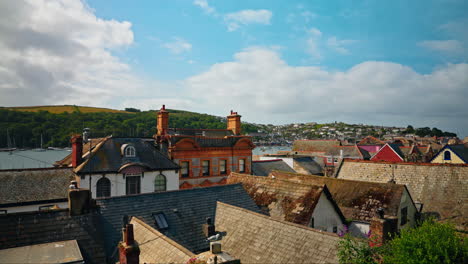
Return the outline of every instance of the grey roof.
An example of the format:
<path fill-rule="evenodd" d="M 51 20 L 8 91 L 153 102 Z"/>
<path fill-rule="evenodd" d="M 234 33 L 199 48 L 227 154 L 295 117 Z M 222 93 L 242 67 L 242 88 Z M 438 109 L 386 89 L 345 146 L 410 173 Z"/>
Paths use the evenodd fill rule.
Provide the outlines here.
<path fill-rule="evenodd" d="M 253 161 L 252 164 L 252 173 L 253 175 L 262 176 L 268 176 L 268 175 L 272 170 L 276 170 L 290 172 L 295 172 L 293 169 L 282 160 L 280 159 L 277 159 L 273 160 L 269 160 Z"/>
<path fill-rule="evenodd" d="M 247 137 L 239 136 L 231 136 L 225 137 L 219 138 L 221 137 L 217 137 L 209 138 L 211 137 L 191 136 L 171 136 L 169 140 L 170 140 L 171 145 L 173 145 L 182 140 L 188 138 L 193 140 L 201 147 L 232 147 L 241 139 L 245 138 Z"/>
<path fill-rule="evenodd" d="M 189 250 L 195 253 L 209 249 L 209 245 L 202 231 L 202 226 L 206 221 L 207 216 L 214 219 L 216 205 L 216 201 L 220 201 L 242 207 L 251 210 L 259 212 L 259 209 L 240 184 L 220 186 L 154 193 L 126 196 L 97 199 L 97 203 L 101 208 L 101 214 L 104 224 L 104 231 L 106 246 L 106 252 L 108 256 L 117 256 L 115 249 L 121 237 L 121 233 L 122 219 L 123 215 L 134 216 L 138 218 L 154 228 L 157 228 L 155 221 L 152 216 L 153 213 L 161 212 L 165 215 L 169 227 L 165 230 L 159 231 Z"/>
<path fill-rule="evenodd" d="M 310 157 L 297 157 L 292 160 L 304 170 L 306 170 L 307 173 L 316 175 L 322 173 L 322 167 L 314 158 Z"/>
<path fill-rule="evenodd" d="M 461 145 L 448 145 L 447 147 L 451 149 L 454 152 L 466 163 L 468 163 L 468 148 L 463 144 L 459 144 Z M 441 151 L 443 151 L 442 149 Z"/>
<path fill-rule="evenodd" d="M 403 160 L 405 157 L 404 153 L 402 152 L 398 144 L 388 144 L 388 146 L 392 148 Z"/>
<path fill-rule="evenodd" d="M 67 192 L 70 181 L 74 179 L 73 171 L 69 168 L 45 168 L 41 169 L 10 170 L 0 171 L 0 204 L 14 204 L 59 199 L 63 199 L 67 197 Z"/>
<path fill-rule="evenodd" d="M 155 229 L 145 223 L 141 220 L 133 216 L 130 223 L 133 224 L 134 236 L 139 245 L 140 251 L 139 259 L 140 263 L 185 263 L 195 254 L 191 252 Z"/>
<path fill-rule="evenodd" d="M 223 251 L 225 251 L 235 258 L 240 259 L 241 263 L 338 263 L 337 252 L 338 243 L 340 239 L 336 234 L 325 232 L 321 232 L 317 230 L 289 222 L 275 220 L 267 216 L 256 213 L 237 207 L 218 202 L 216 212 L 216 219 L 215 223 L 217 231 L 225 235 L 222 239 L 222 243 Z"/>
<path fill-rule="evenodd" d="M 8 249 L 0 250 L 0 263 L 5 263 L 12 264 L 16 263 L 20 264 L 47 263 L 53 264 L 54 263 L 84 263 L 84 261 L 76 240 L 69 240 L 67 241 L 60 241 L 49 243 L 39 244 L 21 247 L 17 247 Z"/>
<path fill-rule="evenodd" d="M 179 135 L 196 136 L 215 137 L 219 137 L 221 138 L 227 136 L 232 136 L 234 135 L 232 131 L 233 130 L 223 129 L 189 129 L 173 128 L 169 128 L 168 134 L 173 135 Z"/>
<path fill-rule="evenodd" d="M 69 216 L 68 210 L 63 210 L 54 211 L 19 213 L 0 215 L 0 249 L 4 249 L 46 243 L 69 240 L 77 240 L 82 256 L 86 263 L 94 263 L 98 264 L 106 262 L 103 246 L 102 234 L 98 225 L 99 218 L 97 213 L 90 213 L 85 215 L 75 216 Z"/>
<path fill-rule="evenodd" d="M 101 146 L 96 149 L 89 159 L 83 162 L 75 171 L 80 174 L 81 173 L 117 172 L 118 172 L 123 165 L 128 164 L 138 164 L 146 167 L 149 171 L 160 170 L 174 170 L 180 167 L 155 148 L 155 143 L 153 139 L 137 138 L 108 138 Z M 124 157 L 121 153 L 121 146 L 127 144 L 134 146 L 136 151 L 136 157 Z"/>

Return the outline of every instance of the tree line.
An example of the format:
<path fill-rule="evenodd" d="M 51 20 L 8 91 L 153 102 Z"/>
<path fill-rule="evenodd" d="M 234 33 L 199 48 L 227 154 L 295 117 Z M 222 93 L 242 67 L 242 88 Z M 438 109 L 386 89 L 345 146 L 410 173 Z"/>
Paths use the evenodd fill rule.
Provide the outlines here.
<path fill-rule="evenodd" d="M 43 147 L 66 147 L 70 146 L 70 137 L 74 134 L 81 134 L 84 128 L 90 128 L 91 132 L 91 138 L 102 137 L 111 135 L 115 137 L 152 137 L 156 132 L 156 123 L 157 111 L 134 111 L 131 113 L 110 113 L 106 112 L 90 113 L 82 113 L 78 111 L 54 114 L 47 111 L 31 112 L 24 112 L 5 109 L 0 109 L 0 148 L 8 147 L 8 141 L 10 141 L 10 147 L 25 148 L 36 148 L 40 147 L 42 137 Z M 184 111 L 174 110 L 168 110 L 170 113 L 169 122 L 169 126 L 178 128 L 209 129 L 226 129 L 226 119 L 221 117 Z M 242 123 L 242 127 L 243 133 L 256 132 L 258 128 L 255 124 Z"/>

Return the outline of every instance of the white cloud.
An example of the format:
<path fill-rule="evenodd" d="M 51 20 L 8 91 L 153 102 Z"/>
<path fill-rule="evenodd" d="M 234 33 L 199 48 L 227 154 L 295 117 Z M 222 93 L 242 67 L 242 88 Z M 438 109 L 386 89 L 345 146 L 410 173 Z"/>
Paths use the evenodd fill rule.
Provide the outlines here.
<path fill-rule="evenodd" d="M 54 1 L 30 0 L 28 1 L 0 1 L 0 79 L 0 105 L 13 105 L 17 104 L 28 105 L 68 103 L 90 105 L 106 105 L 115 94 L 125 95 L 131 90 L 142 85 L 139 79 L 133 75 L 129 66 L 111 53 L 112 50 L 125 48 L 133 44 L 134 40 L 131 23 L 126 21 L 106 20 L 96 17 L 92 10 L 80 1 Z"/>
<path fill-rule="evenodd" d="M 209 5 L 207 0 L 194 0 L 193 4 L 198 6 L 202 9 L 207 13 L 210 14 L 215 14 L 216 12 L 215 8 L 214 8 Z"/>
<path fill-rule="evenodd" d="M 312 29 L 307 30 L 308 38 L 307 36 L 306 43 L 306 52 L 314 58 L 317 59 L 321 59 L 322 55 L 319 47 L 321 41 L 322 33 L 319 29 L 315 28 L 310 28 Z"/>
<path fill-rule="evenodd" d="M 418 43 L 419 46 L 432 50 L 445 53 L 460 53 L 464 50 L 463 46 L 461 42 L 457 40 L 425 40 L 427 41 L 422 41 Z"/>
<path fill-rule="evenodd" d="M 329 47 L 334 50 L 341 54 L 348 54 L 350 53 L 349 50 L 344 47 L 344 46 L 352 44 L 356 42 L 355 40 L 339 39 L 333 36 L 333 37 L 328 38 L 327 43 L 328 47 Z"/>
<path fill-rule="evenodd" d="M 192 45 L 188 42 L 182 38 L 175 37 L 173 41 L 163 44 L 163 47 L 168 48 L 171 53 L 175 54 L 179 54 L 190 51 L 192 49 Z"/>
<path fill-rule="evenodd" d="M 186 80 L 187 96 L 198 99 L 197 110 L 215 112 L 222 115 L 231 108 L 241 110 L 246 120 L 280 123 L 302 120 L 306 121 L 323 120 L 339 120 L 380 124 L 397 124 L 401 122 L 415 125 L 434 126 L 451 123 L 468 127 L 467 121 L 460 122 L 460 117 L 468 113 L 468 105 L 465 101 L 468 95 L 468 64 L 451 64 L 443 66 L 429 74 L 421 74 L 406 66 L 397 63 L 369 61 L 358 64 L 346 71 L 332 71 L 317 67 L 300 67 L 288 65 L 280 56 L 277 51 L 263 48 L 251 48 L 235 54 L 232 61 L 215 64 L 207 71 Z"/>
<path fill-rule="evenodd" d="M 237 30 L 241 25 L 258 24 L 269 25 L 272 16 L 272 12 L 268 10 L 263 9 L 257 10 L 253 10 L 247 9 L 249 10 L 243 10 L 233 13 L 225 14 L 224 18 L 228 25 L 228 30 L 233 31 Z"/>

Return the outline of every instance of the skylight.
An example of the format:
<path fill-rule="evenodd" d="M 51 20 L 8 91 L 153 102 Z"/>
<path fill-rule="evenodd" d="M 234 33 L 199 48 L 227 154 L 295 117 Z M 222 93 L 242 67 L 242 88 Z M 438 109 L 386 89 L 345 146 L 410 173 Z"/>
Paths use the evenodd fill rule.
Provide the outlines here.
<path fill-rule="evenodd" d="M 153 213 L 152 215 L 155 221 L 157 228 L 161 230 L 161 229 L 165 229 L 168 228 L 168 224 L 165 216 L 164 213 L 160 212 L 158 213 Z"/>

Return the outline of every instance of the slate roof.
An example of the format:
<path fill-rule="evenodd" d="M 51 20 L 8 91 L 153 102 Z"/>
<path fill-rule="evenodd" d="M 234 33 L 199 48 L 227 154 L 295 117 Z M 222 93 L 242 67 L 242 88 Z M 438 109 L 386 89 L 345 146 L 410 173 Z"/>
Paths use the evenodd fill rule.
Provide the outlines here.
<path fill-rule="evenodd" d="M 311 157 L 294 157 L 293 160 L 293 162 L 299 166 L 309 174 L 314 174 L 314 175 L 323 173 L 322 172 L 322 166 L 324 165 L 321 165 L 315 160 Z"/>
<path fill-rule="evenodd" d="M 384 145 L 385 143 L 385 142 L 378 139 L 372 136 L 367 136 L 357 143 L 357 145 Z"/>
<path fill-rule="evenodd" d="M 341 142 L 338 140 L 295 140 L 292 147 L 292 151 L 311 152 L 322 152 L 326 153 L 327 152 L 331 149 L 336 146 L 340 146 Z"/>
<path fill-rule="evenodd" d="M 340 209 L 334 203 L 333 199 L 325 184 L 321 183 L 317 184 L 304 184 L 280 179 L 276 179 L 269 177 L 254 176 L 245 174 L 231 173 L 227 181 L 229 183 L 241 183 L 249 195 L 262 210 L 274 219 L 281 220 L 303 225 L 309 225 L 313 212 L 323 192 L 327 197 L 335 206 L 335 210 L 341 216 L 343 223 L 345 219 L 341 213 Z"/>
<path fill-rule="evenodd" d="M 168 133 L 170 135 L 177 135 L 196 136 L 217 137 L 221 138 L 227 136 L 232 136 L 235 134 L 231 131 L 233 130 L 223 129 L 189 129 L 173 128 L 169 128 Z"/>
<path fill-rule="evenodd" d="M 202 226 L 206 221 L 207 216 L 214 220 L 216 201 L 220 201 L 235 205 L 240 207 L 259 212 L 259 209 L 240 184 L 227 185 L 156 193 L 151 193 L 127 196 L 104 198 L 98 198 L 97 203 L 101 208 L 102 221 L 104 222 L 104 229 L 106 252 L 107 256 L 117 256 L 115 249 L 121 237 L 121 233 L 122 219 L 123 215 L 134 216 L 140 219 L 153 228 L 157 228 L 154 220 L 151 214 L 160 212 L 164 213 L 169 227 L 165 230 L 159 231 L 191 251 L 197 253 L 208 249 L 209 245 L 202 231 Z"/>
<path fill-rule="evenodd" d="M 398 217 L 398 211 L 402 196 L 406 188 L 405 185 L 390 183 L 381 183 L 339 179 L 327 177 L 301 174 L 295 173 L 286 173 L 277 171 L 273 171 L 269 176 L 274 176 L 278 179 L 292 181 L 304 184 L 326 184 L 334 200 L 339 207 L 345 217 L 349 219 L 364 221 L 369 221 L 375 216 L 377 208 L 381 207 L 385 209 L 385 215 L 394 217 Z"/>
<path fill-rule="evenodd" d="M 9 264 L 26 264 L 49 263 L 84 263 L 76 240 L 69 240 L 67 241 L 59 241 L 51 243 L 46 243 L 0 250 L 0 263 Z"/>
<path fill-rule="evenodd" d="M 74 179 L 74 175 L 71 168 L 47 168 L 45 169 L 33 169 L 11 170 L 0 171 L 0 204 L 14 204 L 38 201 L 61 199 L 68 197 L 67 192 L 70 181 Z"/>
<path fill-rule="evenodd" d="M 109 138 L 95 149 L 88 159 L 75 169 L 75 172 L 79 174 L 94 173 L 99 173 L 103 172 L 107 173 L 112 172 L 117 173 L 125 164 L 137 164 L 146 167 L 148 171 L 161 170 L 172 170 L 179 169 L 179 166 L 157 150 L 153 139 L 137 138 Z M 125 144 L 130 144 L 135 147 L 136 153 L 136 157 L 124 157 L 121 153 L 121 147 Z"/>
<path fill-rule="evenodd" d="M 288 222 L 276 220 L 264 215 L 253 212 L 237 207 L 220 202 L 217 203 L 215 225 L 217 231 L 225 235 L 221 240 L 223 251 L 225 251 L 235 258 L 240 259 L 241 263 L 338 263 L 337 252 L 337 246 L 340 239 L 337 235 L 326 232 L 321 232 L 317 230 L 303 226 Z"/>
<path fill-rule="evenodd" d="M 404 160 L 405 156 L 405 155 L 401 150 L 398 144 L 386 144 L 390 147 Z M 382 147 L 381 151 L 383 149 Z"/>
<path fill-rule="evenodd" d="M 201 147 L 233 147 L 240 139 L 247 138 L 244 136 L 231 136 L 219 138 L 220 137 L 214 137 L 190 136 L 171 136 L 169 139 L 170 145 L 174 145 L 181 140 L 188 138 L 193 140 Z"/>
<path fill-rule="evenodd" d="M 185 263 L 195 254 L 177 243 L 136 217 L 133 217 L 130 222 L 133 226 L 135 240 L 138 242 L 140 250 L 139 258 L 140 263 Z"/>
<path fill-rule="evenodd" d="M 82 256 L 86 263 L 97 264 L 105 263 L 106 259 L 103 247 L 103 242 L 101 230 L 98 226 L 98 214 L 94 212 L 89 214 L 70 217 L 67 209 L 63 210 L 37 212 L 19 213 L 0 215 L 0 249 L 4 249 L 46 243 L 69 240 L 77 240 Z"/>
<path fill-rule="evenodd" d="M 272 170 L 276 170 L 290 172 L 295 172 L 293 169 L 282 160 L 280 159 L 276 159 L 274 160 L 267 160 L 253 161 L 252 164 L 252 173 L 253 175 L 262 176 L 267 176 Z"/>
<path fill-rule="evenodd" d="M 325 155 L 328 156 L 340 157 L 342 153 L 343 154 L 343 158 L 350 158 L 365 159 L 369 159 L 370 157 L 370 153 L 363 149 L 361 149 L 356 145 L 352 145 L 354 146 L 334 146 L 336 147 L 330 149 Z"/>
<path fill-rule="evenodd" d="M 109 137 L 104 137 L 106 138 L 93 138 L 88 141 L 88 142 L 83 144 L 83 153 L 82 158 L 86 158 L 89 154 L 90 149 L 93 149 L 102 142 L 106 140 Z M 54 166 L 61 167 L 71 167 L 72 165 L 72 155 L 71 153 L 61 160 L 54 163 Z"/>
<path fill-rule="evenodd" d="M 443 151 L 447 148 L 450 149 L 459 157 L 466 163 L 468 163 L 468 149 L 464 144 L 460 144 L 458 145 L 447 145 L 438 152 L 435 156 L 441 155 L 439 154 L 444 152 Z"/>

